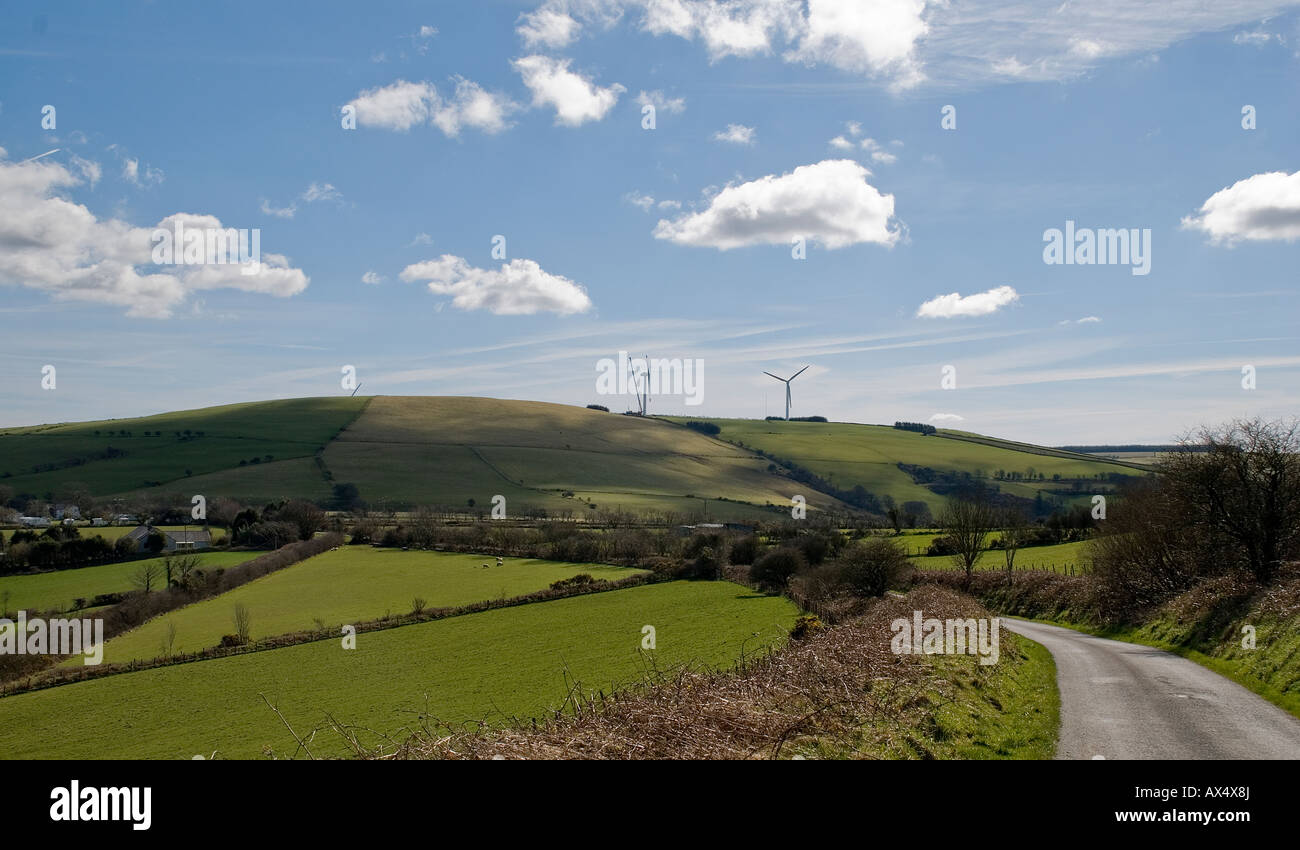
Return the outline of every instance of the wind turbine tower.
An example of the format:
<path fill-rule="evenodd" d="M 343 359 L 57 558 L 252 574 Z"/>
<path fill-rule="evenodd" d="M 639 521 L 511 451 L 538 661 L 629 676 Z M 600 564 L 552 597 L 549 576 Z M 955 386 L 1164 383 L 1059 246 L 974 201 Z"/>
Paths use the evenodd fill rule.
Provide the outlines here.
<path fill-rule="evenodd" d="M 763 372 L 767 375 L 785 383 L 786 387 L 785 398 L 785 420 L 790 421 L 791 394 L 790 383 L 810 366 L 805 366 L 789 378 L 782 378 L 769 372 Z"/>

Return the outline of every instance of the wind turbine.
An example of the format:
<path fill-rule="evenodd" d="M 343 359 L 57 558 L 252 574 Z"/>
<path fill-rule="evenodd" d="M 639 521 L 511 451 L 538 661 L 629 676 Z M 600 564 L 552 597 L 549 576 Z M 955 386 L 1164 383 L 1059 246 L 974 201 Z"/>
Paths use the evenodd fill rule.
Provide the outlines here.
<path fill-rule="evenodd" d="M 804 367 L 789 378 L 782 378 L 769 372 L 763 372 L 767 375 L 785 383 L 786 385 L 786 407 L 785 420 L 789 421 L 790 416 L 791 396 L 790 383 L 811 365 Z"/>
<path fill-rule="evenodd" d="M 649 374 L 648 370 L 649 358 L 645 354 L 644 359 L 647 371 L 638 375 L 633 362 L 629 359 L 629 373 L 636 393 L 639 415 L 643 416 L 647 414 L 648 406 Z M 640 382 L 643 377 L 645 381 L 644 385 Z"/>

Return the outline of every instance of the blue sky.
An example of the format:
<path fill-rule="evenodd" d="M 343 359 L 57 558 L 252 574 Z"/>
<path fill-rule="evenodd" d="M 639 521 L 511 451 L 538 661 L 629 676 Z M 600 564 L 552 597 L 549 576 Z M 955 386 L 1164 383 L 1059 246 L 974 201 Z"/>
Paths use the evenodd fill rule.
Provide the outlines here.
<path fill-rule="evenodd" d="M 1292 416 L 1300 406 L 1300 13 L 1292 3 L 1047 4 L 731 0 L 536 0 L 516 3 L 6 4 L 0 12 L 0 368 L 2 425 L 126 416 L 239 401 L 341 393 L 340 368 L 355 365 L 362 394 L 476 395 L 631 408 L 633 399 L 596 394 L 597 363 L 620 352 L 704 361 L 702 404 L 665 392 L 652 397 L 650 412 L 751 417 L 782 413 L 783 387 L 765 375 L 812 366 L 794 384 L 794 414 L 862 422 L 923 421 L 1039 443 L 1165 442 L 1191 427 L 1243 415 Z M 173 220 L 261 231 L 262 274 L 151 265 L 149 233 Z M 1070 222 L 1081 228 L 1150 230 L 1150 273 L 1122 264 L 1046 265 L 1043 232 Z M 56 388 L 42 389 L 43 365 L 57 367 Z M 943 367 L 955 366 L 956 388 L 941 388 Z M 792 257 L 792 233 L 805 239 L 804 259 Z M 1243 389 L 1243 366 L 1255 366 L 1255 389 Z M 1243 129 L 1243 106 L 1254 106 L 1255 129 Z M 43 106 L 55 106 L 55 127 L 42 127 Z M 654 129 L 644 128 L 644 103 L 655 105 Z M 955 130 L 940 125 L 947 105 L 955 108 Z M 358 126 L 341 126 L 351 104 Z"/>

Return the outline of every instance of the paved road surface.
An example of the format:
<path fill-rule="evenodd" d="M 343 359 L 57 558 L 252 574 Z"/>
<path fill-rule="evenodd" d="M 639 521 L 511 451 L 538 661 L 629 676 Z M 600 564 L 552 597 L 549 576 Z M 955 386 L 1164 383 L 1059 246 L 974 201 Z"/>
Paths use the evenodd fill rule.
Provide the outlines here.
<path fill-rule="evenodd" d="M 1045 646 L 1055 658 L 1061 701 L 1061 728 L 1057 759 L 1271 759 L 1300 759 L 1300 721 L 1239 685 L 1191 661 L 1162 650 L 1095 637 L 1069 629 L 1004 617 L 1001 625 Z"/>

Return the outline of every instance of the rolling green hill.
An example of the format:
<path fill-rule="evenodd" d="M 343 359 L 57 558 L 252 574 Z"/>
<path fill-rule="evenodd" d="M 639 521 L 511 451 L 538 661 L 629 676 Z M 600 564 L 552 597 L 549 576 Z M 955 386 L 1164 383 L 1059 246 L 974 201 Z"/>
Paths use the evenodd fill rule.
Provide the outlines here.
<path fill-rule="evenodd" d="M 601 509 L 678 511 L 717 519 L 752 518 L 788 508 L 792 495 L 803 495 L 812 510 L 846 507 L 833 495 L 859 487 L 899 502 L 924 501 L 937 511 L 956 476 L 984 477 L 1003 491 L 1027 499 L 1084 500 L 1111 476 L 1143 474 L 1132 465 L 961 432 L 928 436 L 876 425 L 713 419 L 723 430 L 714 438 L 680 426 L 681 420 L 631 417 L 567 405 L 470 397 L 392 397 L 295 399 L 223 406 L 133 419 L 0 429 L 0 487 L 46 500 L 61 500 L 80 490 L 98 497 L 201 494 L 256 503 L 282 498 L 329 499 L 336 483 L 354 483 L 366 503 L 402 508 L 423 505 L 488 507 L 494 494 L 504 495 L 512 515 L 533 507 L 578 515 Z M 826 485 L 800 483 L 781 462 L 803 468 L 825 480 Z"/>
<path fill-rule="evenodd" d="M 929 436 L 888 426 L 860 424 L 730 419 L 708 419 L 721 429 L 716 438 L 760 451 L 813 472 L 838 490 L 850 490 L 859 485 L 877 496 L 889 495 L 900 505 L 905 501 L 924 501 L 937 513 L 955 477 L 969 474 L 1004 492 L 1025 499 L 1036 499 L 1041 493 L 1047 502 L 1086 500 L 1095 492 L 1107 492 L 1113 476 L 1139 476 L 1149 471 L 1142 467 L 1064 451 L 966 433 L 941 431 Z"/>

